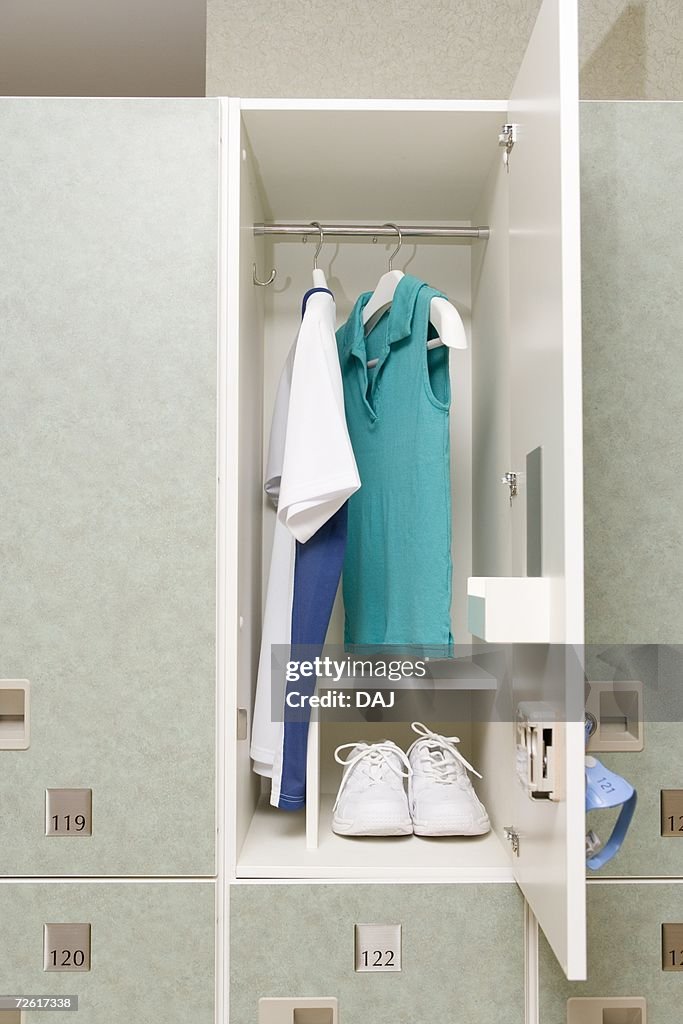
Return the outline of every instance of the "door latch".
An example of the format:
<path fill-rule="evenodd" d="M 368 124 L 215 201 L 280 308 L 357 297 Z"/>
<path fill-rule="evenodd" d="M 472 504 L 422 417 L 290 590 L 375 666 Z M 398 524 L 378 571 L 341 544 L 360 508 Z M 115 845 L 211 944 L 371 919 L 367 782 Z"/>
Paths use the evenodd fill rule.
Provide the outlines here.
<path fill-rule="evenodd" d="M 559 720 L 555 706 L 546 702 L 523 702 L 518 705 L 516 726 L 517 772 L 519 780 L 532 800 L 547 800 L 559 802 L 564 798 L 563 759 L 564 731 L 563 722 Z"/>
<path fill-rule="evenodd" d="M 510 506 L 512 506 L 513 499 L 518 495 L 518 473 L 514 471 L 506 471 L 504 475 L 501 478 L 501 482 L 507 485 L 509 489 L 509 498 Z"/>
<path fill-rule="evenodd" d="M 518 131 L 519 125 L 515 124 L 502 124 L 499 134 L 499 146 L 504 147 L 503 160 L 507 173 L 509 173 L 509 161 L 511 152 L 518 138 Z"/>

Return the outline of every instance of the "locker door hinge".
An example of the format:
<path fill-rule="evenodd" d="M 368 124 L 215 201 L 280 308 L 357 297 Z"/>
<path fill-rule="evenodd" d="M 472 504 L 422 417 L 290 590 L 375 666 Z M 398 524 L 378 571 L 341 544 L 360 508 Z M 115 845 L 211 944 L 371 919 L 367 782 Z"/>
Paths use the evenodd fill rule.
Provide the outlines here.
<path fill-rule="evenodd" d="M 511 845 L 512 852 L 514 856 L 519 857 L 520 853 L 520 833 L 512 826 L 506 826 L 502 829 L 506 839 Z"/>
<path fill-rule="evenodd" d="M 501 482 L 507 485 L 509 489 L 509 498 L 510 506 L 512 506 L 513 499 L 518 495 L 518 484 L 519 474 L 514 471 L 506 471 L 501 478 Z"/>
<path fill-rule="evenodd" d="M 507 171 L 509 174 L 509 161 L 511 152 L 518 138 L 518 124 L 502 124 L 499 134 L 499 146 L 504 148 L 503 160 Z"/>

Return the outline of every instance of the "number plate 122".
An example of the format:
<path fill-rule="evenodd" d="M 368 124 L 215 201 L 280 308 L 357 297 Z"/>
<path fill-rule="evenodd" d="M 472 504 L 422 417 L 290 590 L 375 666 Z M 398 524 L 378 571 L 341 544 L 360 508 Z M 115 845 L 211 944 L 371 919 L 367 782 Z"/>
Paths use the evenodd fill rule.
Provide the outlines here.
<path fill-rule="evenodd" d="M 360 973 L 371 972 L 400 972 L 402 968 L 402 926 L 398 924 L 391 925 L 379 924 L 357 924 L 355 928 L 355 971 Z"/>

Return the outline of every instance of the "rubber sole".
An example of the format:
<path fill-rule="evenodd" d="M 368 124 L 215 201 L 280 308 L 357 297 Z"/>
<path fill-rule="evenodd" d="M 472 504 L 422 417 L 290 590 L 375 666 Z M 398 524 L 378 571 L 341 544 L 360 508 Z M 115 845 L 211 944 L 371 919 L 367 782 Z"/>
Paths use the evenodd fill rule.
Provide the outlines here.
<path fill-rule="evenodd" d="M 352 825 L 347 825 L 333 821 L 332 826 L 332 831 L 336 834 L 341 836 L 360 837 L 396 837 L 409 835 L 413 835 L 413 828 L 412 821 L 403 825 L 379 825 L 361 827 Z"/>
<path fill-rule="evenodd" d="M 456 836 L 465 837 L 487 835 L 491 830 L 490 825 L 486 826 L 473 826 L 465 830 L 460 827 L 456 828 L 452 826 L 444 825 L 428 826 L 413 823 L 413 834 L 424 837 L 439 837 Z"/>

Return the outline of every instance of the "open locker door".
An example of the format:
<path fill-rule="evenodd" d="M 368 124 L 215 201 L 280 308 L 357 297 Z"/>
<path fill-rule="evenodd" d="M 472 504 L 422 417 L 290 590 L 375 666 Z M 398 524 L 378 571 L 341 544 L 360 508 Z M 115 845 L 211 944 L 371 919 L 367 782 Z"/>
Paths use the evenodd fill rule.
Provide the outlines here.
<path fill-rule="evenodd" d="M 583 679 L 580 664 L 583 640 L 583 542 L 578 79 L 577 10 L 575 0 L 544 0 L 509 102 L 509 124 L 515 125 L 516 139 L 509 156 L 511 379 L 511 470 L 519 473 L 519 492 L 512 505 L 512 571 L 514 576 L 543 576 L 550 581 L 550 645 L 520 646 L 514 653 L 514 707 L 525 709 L 530 721 L 555 714 L 559 722 L 545 735 L 542 726 L 525 734 L 532 744 L 547 737 L 554 749 L 544 752 L 554 760 L 555 790 L 551 796 L 522 783 L 514 786 L 513 827 L 519 834 L 518 855 L 513 857 L 516 879 L 567 976 L 580 981 L 586 974 Z"/>

